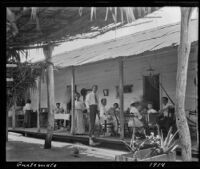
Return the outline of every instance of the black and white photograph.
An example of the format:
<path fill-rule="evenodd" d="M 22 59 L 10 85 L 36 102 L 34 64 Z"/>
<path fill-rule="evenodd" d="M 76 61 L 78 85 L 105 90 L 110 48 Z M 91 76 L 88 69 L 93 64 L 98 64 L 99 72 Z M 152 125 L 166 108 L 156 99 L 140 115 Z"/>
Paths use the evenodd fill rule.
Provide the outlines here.
<path fill-rule="evenodd" d="M 56 162 L 115 162 L 130 162 L 140 164 L 140 162 L 152 162 L 149 167 L 158 167 L 153 165 L 165 165 L 165 162 L 199 162 L 198 93 L 198 64 L 199 10 L 198 6 L 175 6 L 163 5 L 158 7 L 152 6 L 134 7 L 133 5 L 127 6 L 95 7 L 67 6 L 47 6 L 36 7 L 25 4 L 18 5 L 6 7 L 6 91 L 7 95 L 6 100 L 6 162 L 17 162 L 18 167 L 28 165 L 35 166 L 30 162 L 53 162 L 48 164 L 55 168 Z"/>

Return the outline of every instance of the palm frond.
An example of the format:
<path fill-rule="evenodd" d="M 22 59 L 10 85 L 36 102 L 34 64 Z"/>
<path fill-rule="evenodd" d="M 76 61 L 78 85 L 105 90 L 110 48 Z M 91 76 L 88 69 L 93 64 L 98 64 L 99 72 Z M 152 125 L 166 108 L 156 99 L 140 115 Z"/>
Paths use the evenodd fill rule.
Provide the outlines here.
<path fill-rule="evenodd" d="M 121 142 L 123 142 L 125 144 L 129 151 L 134 152 L 133 148 L 127 143 L 125 142 L 127 141 L 121 140 Z"/>
<path fill-rule="evenodd" d="M 91 7 L 91 16 L 90 14 L 91 18 L 90 18 L 92 22 L 93 16 L 94 14 L 96 20 L 96 7 Z"/>
<path fill-rule="evenodd" d="M 37 7 L 32 7 L 31 12 L 31 19 L 36 21 L 36 28 L 39 32 L 40 30 L 40 26 L 39 22 L 38 13 L 39 8 Z"/>
<path fill-rule="evenodd" d="M 173 142 L 172 141 L 178 133 L 179 131 L 178 129 L 172 136 L 169 140 L 169 143 Z"/>
<path fill-rule="evenodd" d="M 107 21 L 109 9 L 109 6 L 108 8 L 107 6 L 106 11 L 105 21 Z"/>
<path fill-rule="evenodd" d="M 124 23 L 124 20 L 123 9 L 124 8 L 120 7 L 121 18 L 121 22 Z"/>
<path fill-rule="evenodd" d="M 37 14 L 38 8 L 36 7 L 32 7 L 31 10 L 31 19 L 35 20 L 37 16 Z"/>
<path fill-rule="evenodd" d="M 105 20 L 106 21 L 108 20 L 108 16 L 110 11 L 114 22 L 116 23 L 117 21 L 118 12 L 118 8 L 120 8 L 119 9 L 121 16 L 121 21 L 123 24 L 124 20 L 124 12 L 126 17 L 127 23 L 131 23 L 131 22 L 135 21 L 136 17 L 135 14 L 136 12 L 139 18 L 142 17 L 147 14 L 151 13 L 153 11 L 152 7 L 111 7 L 106 7 Z M 90 16 L 91 22 L 95 16 L 96 19 L 96 13 L 97 7 L 91 7 Z M 83 8 L 84 7 L 80 7 L 79 10 L 79 14 L 81 17 Z"/>
<path fill-rule="evenodd" d="M 172 131 L 172 127 L 170 127 L 170 128 L 164 142 L 164 146 L 165 145 L 169 142 L 169 139 L 171 135 Z"/>
<path fill-rule="evenodd" d="M 117 7 L 116 7 L 114 8 L 115 12 L 114 17 L 115 15 L 115 20 L 114 20 L 116 24 L 117 20 Z"/>
<path fill-rule="evenodd" d="M 164 142 L 163 133 L 161 130 L 161 133 L 160 142 L 162 148 L 164 146 Z"/>
<path fill-rule="evenodd" d="M 79 10 L 79 15 L 82 16 L 82 13 L 83 7 L 80 7 Z"/>
<path fill-rule="evenodd" d="M 175 151 L 177 147 L 178 149 L 179 145 L 178 144 L 174 146 L 173 147 L 171 150 L 171 152 Z"/>
<path fill-rule="evenodd" d="M 6 10 L 7 16 L 6 16 L 8 21 L 10 22 L 14 22 L 15 20 L 15 16 L 13 12 L 8 8 L 6 8 Z"/>
<path fill-rule="evenodd" d="M 171 152 L 176 149 L 179 145 L 178 146 L 178 141 L 176 139 L 171 145 L 171 146 L 166 147 L 166 150 L 164 152 L 166 153 Z"/>

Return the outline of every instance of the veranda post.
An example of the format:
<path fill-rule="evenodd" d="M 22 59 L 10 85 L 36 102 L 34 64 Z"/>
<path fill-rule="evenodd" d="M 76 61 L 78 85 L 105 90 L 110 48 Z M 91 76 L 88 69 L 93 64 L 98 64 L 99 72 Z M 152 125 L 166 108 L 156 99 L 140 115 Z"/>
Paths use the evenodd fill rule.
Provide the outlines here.
<path fill-rule="evenodd" d="M 48 45 L 44 47 L 43 48 L 43 52 L 45 56 L 48 67 L 47 65 L 47 75 L 46 73 L 47 81 L 47 92 L 48 110 L 48 121 L 47 132 L 44 147 L 46 149 L 50 149 L 51 147 L 51 142 L 53 134 L 54 126 L 54 112 L 55 108 L 54 87 L 54 76 L 52 60 L 52 55 L 53 47 L 52 45 Z"/>

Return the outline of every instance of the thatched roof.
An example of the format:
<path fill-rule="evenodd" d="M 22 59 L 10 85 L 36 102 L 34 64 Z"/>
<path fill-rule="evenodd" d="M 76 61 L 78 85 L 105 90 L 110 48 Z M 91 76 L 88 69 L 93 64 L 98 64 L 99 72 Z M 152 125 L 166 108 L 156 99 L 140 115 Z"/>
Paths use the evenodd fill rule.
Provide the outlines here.
<path fill-rule="evenodd" d="M 60 54 L 53 56 L 52 60 L 55 66 L 62 68 L 66 67 L 83 65 L 97 62 L 110 59 L 113 59 L 121 56 L 128 57 L 144 54 L 146 52 L 150 52 L 158 50 L 169 47 L 177 47 L 180 42 L 180 22 L 172 24 L 166 25 L 151 29 L 143 31 L 130 35 L 119 38 L 115 40 L 112 40 L 93 45 L 84 47 L 71 51 Z M 190 38 L 191 42 L 198 42 L 198 20 L 193 18 L 191 22 L 190 33 Z"/>
<path fill-rule="evenodd" d="M 116 27 L 105 27 L 109 24 L 114 23 L 113 17 L 111 13 L 109 13 L 107 21 L 105 21 L 106 9 L 105 7 L 98 7 L 96 10 L 96 19 L 91 20 L 91 8 L 85 6 L 80 17 L 80 7 L 46 7 L 30 8 L 26 9 L 18 7 L 8 8 L 14 15 L 15 19 L 9 18 L 7 10 L 7 20 L 12 21 L 7 23 L 7 47 L 10 48 L 21 49 L 31 46 L 29 45 L 44 44 L 51 42 L 60 42 L 70 40 L 77 35 L 98 30 L 98 32 L 95 36 L 110 30 Z M 144 7 L 143 13 L 137 9 L 133 10 L 135 19 L 142 17 L 148 13 L 158 9 L 156 8 L 152 8 L 146 12 Z M 121 20 L 121 16 L 119 13 L 117 16 L 117 21 Z M 15 29 L 15 34 L 13 34 L 12 29 Z M 9 29 L 8 25 L 11 25 L 11 28 Z M 96 27 L 97 30 L 91 29 Z M 121 24 L 117 25 L 120 26 Z M 120 13 L 120 11 L 117 12 Z"/>

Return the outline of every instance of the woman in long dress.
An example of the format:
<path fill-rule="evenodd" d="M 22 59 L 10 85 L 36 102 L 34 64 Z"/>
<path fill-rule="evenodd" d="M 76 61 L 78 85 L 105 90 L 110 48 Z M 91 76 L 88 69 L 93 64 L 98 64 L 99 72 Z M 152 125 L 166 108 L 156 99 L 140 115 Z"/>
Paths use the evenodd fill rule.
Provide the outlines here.
<path fill-rule="evenodd" d="M 31 100 L 29 99 L 28 98 L 26 104 L 23 108 L 24 114 L 24 128 L 29 128 L 31 125 L 31 119 L 30 118 L 32 110 L 31 105 Z"/>
<path fill-rule="evenodd" d="M 75 133 L 78 134 L 84 134 L 85 132 L 85 127 L 83 115 L 83 110 L 85 110 L 85 106 L 83 102 L 81 101 L 80 100 L 80 95 L 78 92 L 75 97 L 76 101 L 75 99 Z"/>

